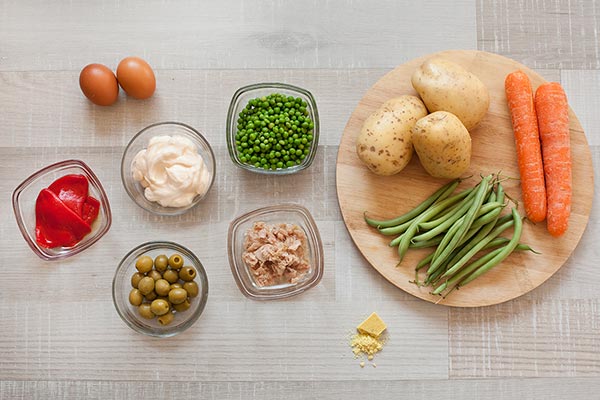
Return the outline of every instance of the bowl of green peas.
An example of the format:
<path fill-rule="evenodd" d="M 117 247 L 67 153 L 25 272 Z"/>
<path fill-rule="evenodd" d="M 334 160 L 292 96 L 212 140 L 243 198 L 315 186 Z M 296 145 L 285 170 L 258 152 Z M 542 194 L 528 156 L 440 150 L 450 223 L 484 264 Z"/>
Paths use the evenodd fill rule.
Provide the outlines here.
<path fill-rule="evenodd" d="M 317 106 L 313 95 L 306 89 L 283 83 L 259 83 L 240 88 L 234 94 L 229 107 L 227 119 L 227 140 L 230 157 L 237 166 L 256 173 L 281 175 L 296 173 L 310 166 L 316 156 L 319 134 L 319 120 Z"/>

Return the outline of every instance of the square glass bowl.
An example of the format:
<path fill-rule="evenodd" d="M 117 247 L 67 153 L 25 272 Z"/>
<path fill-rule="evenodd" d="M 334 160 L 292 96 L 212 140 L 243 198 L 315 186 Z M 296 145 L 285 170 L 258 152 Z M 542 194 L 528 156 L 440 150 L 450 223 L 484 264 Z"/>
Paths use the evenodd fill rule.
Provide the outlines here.
<path fill-rule="evenodd" d="M 238 166 L 249 171 L 262 174 L 283 175 L 292 174 L 303 170 L 311 165 L 315 157 L 318 146 L 319 134 L 319 117 L 316 102 L 313 96 L 308 90 L 288 84 L 280 83 L 259 83 L 240 88 L 234 94 L 229 107 L 226 124 L 228 149 L 232 161 Z M 274 93 L 282 94 L 288 96 L 298 97 L 307 103 L 308 116 L 312 119 L 314 125 L 312 134 L 313 139 L 310 145 L 309 152 L 304 159 L 301 164 L 283 168 L 278 168 L 274 170 L 260 168 L 248 163 L 242 162 L 236 144 L 236 136 L 238 132 L 237 125 L 237 121 L 240 113 L 246 106 L 251 99 L 267 96 Z"/>
<path fill-rule="evenodd" d="M 179 334 L 194 324 L 202 313 L 207 301 L 208 293 L 208 279 L 204 268 L 200 261 L 190 250 L 176 243 L 165 241 L 156 241 L 141 244 L 130 251 L 121 261 L 116 270 L 113 280 L 112 288 L 113 302 L 117 312 L 123 321 L 132 329 L 143 334 L 156 337 L 169 337 Z M 140 316 L 136 307 L 129 303 L 129 294 L 132 289 L 131 278 L 137 270 L 135 266 L 136 260 L 143 255 L 148 255 L 153 259 L 160 254 L 164 254 L 168 257 L 176 253 L 180 254 L 183 258 L 185 266 L 193 266 L 197 272 L 195 280 L 199 288 L 199 295 L 190 299 L 191 307 L 185 311 L 174 313 L 175 317 L 172 323 L 168 325 L 160 325 L 156 318 L 152 319 L 146 319 Z"/>
<path fill-rule="evenodd" d="M 13 209 L 19 229 L 27 243 L 36 255 L 45 260 L 57 260 L 72 256 L 83 251 L 98 241 L 110 228 L 112 221 L 110 206 L 107 196 L 99 180 L 90 168 L 84 162 L 77 160 L 66 160 L 45 167 L 24 180 L 14 191 L 12 197 Z M 83 175 L 89 180 L 89 194 L 100 202 L 100 210 L 97 218 L 91 226 L 91 232 L 75 245 L 70 247 L 43 248 L 36 241 L 36 215 L 35 208 L 38 195 L 42 189 L 47 188 L 57 179 L 68 174 L 78 174 Z"/>
<path fill-rule="evenodd" d="M 231 270 L 237 285 L 242 293 L 249 298 L 257 300 L 272 300 L 290 297 L 301 293 L 317 285 L 323 276 L 324 262 L 322 242 L 315 222 L 310 213 L 305 207 L 294 204 L 283 204 L 258 209 L 242 215 L 231 222 L 228 233 L 228 254 Z M 242 258 L 244 250 L 244 240 L 246 231 L 252 228 L 253 224 L 260 221 L 270 224 L 288 223 L 297 225 L 305 232 L 307 239 L 307 260 L 311 268 L 300 282 L 269 286 L 259 286 L 255 281 L 248 267 Z"/>
<path fill-rule="evenodd" d="M 178 215 L 185 213 L 200 203 L 210 190 L 214 182 L 216 167 L 215 157 L 212 148 L 204 136 L 192 127 L 182 123 L 176 122 L 161 122 L 149 126 L 143 129 L 131 139 L 124 152 L 121 162 L 121 176 L 123 185 L 128 195 L 137 205 L 146 210 L 155 214 L 167 216 Z M 196 146 L 198 152 L 204 161 L 206 167 L 210 175 L 210 182 L 206 188 L 205 192 L 197 195 L 189 205 L 182 207 L 164 207 L 156 202 L 150 201 L 145 197 L 144 192 L 145 188 L 137 181 L 133 178 L 131 165 L 133 160 L 140 150 L 146 149 L 151 138 L 164 135 L 171 136 L 183 136 L 192 141 Z"/>

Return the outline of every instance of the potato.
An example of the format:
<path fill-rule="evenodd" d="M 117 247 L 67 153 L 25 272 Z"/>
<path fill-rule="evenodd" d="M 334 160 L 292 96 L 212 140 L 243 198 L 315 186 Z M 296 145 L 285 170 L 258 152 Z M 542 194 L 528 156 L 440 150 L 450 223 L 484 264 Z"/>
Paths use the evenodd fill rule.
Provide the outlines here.
<path fill-rule="evenodd" d="M 488 90 L 480 79 L 457 64 L 440 58 L 435 58 L 425 61 L 413 74 L 411 80 L 413 86 L 418 93 L 430 112 L 441 111 L 448 111 L 457 116 L 468 130 L 473 129 L 484 117 L 489 107 L 490 100 Z"/>
<path fill-rule="evenodd" d="M 419 120 L 412 129 L 412 137 L 415 150 L 424 168 L 431 176 L 439 178 L 458 178 L 469 168 L 471 155 L 471 140 L 469 132 L 457 117 L 449 112 L 437 111 Z"/>
<path fill-rule="evenodd" d="M 415 96 L 405 95 L 387 101 L 377 110 L 366 119 L 356 142 L 356 150 L 359 158 L 375 174 L 386 176 L 398 173 L 410 162 L 413 152 L 413 147 L 411 137 L 411 129 L 419 119 L 427 115 L 427 109 L 421 100 Z"/>

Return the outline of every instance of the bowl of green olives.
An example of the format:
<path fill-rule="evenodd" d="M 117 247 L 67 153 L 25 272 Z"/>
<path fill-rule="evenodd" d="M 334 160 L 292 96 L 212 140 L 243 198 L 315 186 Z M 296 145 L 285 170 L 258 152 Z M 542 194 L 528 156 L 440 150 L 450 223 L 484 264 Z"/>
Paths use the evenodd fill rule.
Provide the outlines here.
<path fill-rule="evenodd" d="M 199 259 L 187 248 L 172 242 L 148 242 L 140 245 L 133 249 L 122 259 L 114 275 L 112 290 L 114 304 L 118 314 L 127 325 L 139 333 L 157 337 L 170 337 L 182 332 L 194 324 L 201 314 L 206 304 L 208 293 L 208 282 L 206 273 Z"/>

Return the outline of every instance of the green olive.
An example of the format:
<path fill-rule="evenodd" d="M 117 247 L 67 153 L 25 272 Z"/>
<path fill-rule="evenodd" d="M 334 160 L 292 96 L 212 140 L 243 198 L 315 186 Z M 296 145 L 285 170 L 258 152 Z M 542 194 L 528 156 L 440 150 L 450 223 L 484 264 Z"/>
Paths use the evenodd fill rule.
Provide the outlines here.
<path fill-rule="evenodd" d="M 167 302 L 171 308 L 172 304 L 169 299 L 168 296 L 158 296 L 157 299 L 159 299 L 167 301 Z"/>
<path fill-rule="evenodd" d="M 154 265 L 156 270 L 160 272 L 164 272 L 167 269 L 168 265 L 168 259 L 166 255 L 162 254 L 156 257 L 154 261 Z"/>
<path fill-rule="evenodd" d="M 183 285 L 183 289 L 188 293 L 189 297 L 194 297 L 198 296 L 199 292 L 199 288 L 197 283 L 193 281 L 189 282 L 185 282 Z"/>
<path fill-rule="evenodd" d="M 131 283 L 132 287 L 137 288 L 140 281 L 145 275 L 139 272 L 137 272 L 133 274 L 131 278 Z"/>
<path fill-rule="evenodd" d="M 183 280 L 184 281 L 189 282 L 195 279 L 196 275 L 196 271 L 193 267 L 187 266 L 182 268 L 179 272 L 179 278 Z"/>
<path fill-rule="evenodd" d="M 191 305 L 188 299 L 185 300 L 185 301 L 179 304 L 174 304 L 173 307 L 177 312 L 181 312 L 185 311 L 190 308 Z"/>
<path fill-rule="evenodd" d="M 168 263 L 171 268 L 178 270 L 183 266 L 183 257 L 178 254 L 174 254 L 168 259 Z"/>
<path fill-rule="evenodd" d="M 169 312 L 163 315 L 158 318 L 158 321 L 160 325 L 169 325 L 174 319 L 174 314 L 171 312 Z"/>
<path fill-rule="evenodd" d="M 138 286 L 139 291 L 144 295 L 148 294 L 154 290 L 155 283 L 153 278 L 146 276 L 139 281 Z"/>
<path fill-rule="evenodd" d="M 151 257 L 147 256 L 140 256 L 142 257 L 138 258 L 135 265 L 137 270 L 142 273 L 147 273 L 152 270 L 153 265 L 153 261 Z"/>
<path fill-rule="evenodd" d="M 160 279 L 162 279 L 162 275 L 159 271 L 153 270 L 152 270 L 146 275 L 148 276 L 152 278 L 153 278 L 154 281 L 156 281 Z"/>
<path fill-rule="evenodd" d="M 145 303 L 140 305 L 138 309 L 138 313 L 144 318 L 149 319 L 153 319 L 155 316 L 151 309 L 151 305 L 147 303 Z"/>
<path fill-rule="evenodd" d="M 169 312 L 170 307 L 167 301 L 162 299 L 155 299 L 151 304 L 151 311 L 156 315 L 160 316 L 165 314 Z"/>
<path fill-rule="evenodd" d="M 176 289 L 177 288 L 181 288 L 179 289 L 183 288 L 182 284 L 177 282 L 170 285 L 170 290 Z"/>
<path fill-rule="evenodd" d="M 174 270 L 166 270 L 163 275 L 163 279 L 167 280 L 168 282 L 172 284 L 177 282 L 179 278 L 178 273 Z"/>
<path fill-rule="evenodd" d="M 157 294 L 155 291 L 151 291 L 151 292 L 144 296 L 144 298 L 148 301 L 152 301 L 157 298 L 158 295 Z"/>
<path fill-rule="evenodd" d="M 179 289 L 178 288 L 171 290 L 169 293 L 169 300 L 175 305 L 183 303 L 187 298 L 187 291 L 183 289 Z"/>
<path fill-rule="evenodd" d="M 167 296 L 170 290 L 170 284 L 167 280 L 163 279 L 160 279 L 155 282 L 155 289 L 156 293 L 160 296 Z"/>
<path fill-rule="evenodd" d="M 142 304 L 143 300 L 143 296 L 139 290 L 134 288 L 130 291 L 129 298 L 129 303 L 135 306 L 139 306 Z"/>

